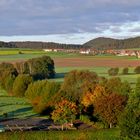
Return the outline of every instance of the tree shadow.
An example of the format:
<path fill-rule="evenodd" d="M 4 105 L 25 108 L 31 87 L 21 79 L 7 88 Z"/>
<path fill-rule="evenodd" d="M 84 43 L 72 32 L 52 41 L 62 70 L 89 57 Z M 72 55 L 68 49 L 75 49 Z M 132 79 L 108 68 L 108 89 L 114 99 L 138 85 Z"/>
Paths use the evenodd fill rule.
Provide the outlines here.
<path fill-rule="evenodd" d="M 31 117 L 38 116 L 38 114 L 31 114 L 33 115 L 29 114 L 29 116 L 27 112 L 32 111 L 32 107 L 24 107 L 26 108 L 22 108 L 8 112 L 5 112 L 4 114 L 0 115 L 0 118 L 3 119 L 17 118 L 20 116 L 22 116 L 22 115 L 26 117 L 24 118 Z M 7 115 L 4 115 L 5 113 Z"/>
<path fill-rule="evenodd" d="M 55 79 L 64 78 L 67 73 L 56 73 L 55 75 Z"/>

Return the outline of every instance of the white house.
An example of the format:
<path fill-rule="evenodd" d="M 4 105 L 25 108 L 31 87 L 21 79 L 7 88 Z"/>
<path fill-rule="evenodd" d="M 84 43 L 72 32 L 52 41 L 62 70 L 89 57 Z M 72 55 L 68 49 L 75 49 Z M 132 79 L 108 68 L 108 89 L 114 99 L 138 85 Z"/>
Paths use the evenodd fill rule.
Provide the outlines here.
<path fill-rule="evenodd" d="M 42 49 L 46 52 L 50 52 L 54 50 L 53 49 Z"/>
<path fill-rule="evenodd" d="M 86 50 L 80 50 L 79 54 L 80 53 L 81 54 L 89 54 L 90 53 L 90 49 Z"/>

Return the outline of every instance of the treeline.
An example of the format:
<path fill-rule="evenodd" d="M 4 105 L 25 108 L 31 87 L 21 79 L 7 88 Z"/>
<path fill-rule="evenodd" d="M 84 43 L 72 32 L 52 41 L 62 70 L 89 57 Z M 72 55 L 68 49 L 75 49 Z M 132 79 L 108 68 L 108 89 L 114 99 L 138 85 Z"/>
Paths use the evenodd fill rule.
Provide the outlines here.
<path fill-rule="evenodd" d="M 101 37 L 91 40 L 84 44 L 85 47 L 94 49 L 99 50 L 115 49 L 127 49 L 136 48 L 140 48 L 140 37 L 131 38 L 125 39 L 120 39 L 106 38 Z"/>
<path fill-rule="evenodd" d="M 0 83 L 1 87 L 5 89 L 9 94 L 14 95 L 22 96 L 23 94 L 23 92 L 19 91 L 17 90 L 22 90 L 22 88 L 20 86 L 24 85 L 24 89 L 23 91 L 29 86 L 27 85 L 33 81 L 43 79 L 54 78 L 55 74 L 54 62 L 51 58 L 47 56 L 42 56 L 44 57 L 30 59 L 24 62 L 18 62 L 13 64 L 9 63 L 1 63 L 0 66 Z M 19 87 L 16 85 L 20 85 Z"/>
<path fill-rule="evenodd" d="M 39 49 L 79 49 L 84 47 L 82 45 L 78 45 L 77 43 L 77 45 L 73 44 L 64 44 L 49 42 L 36 42 L 26 41 L 24 42 L 11 42 L 7 43 L 3 42 L 0 42 L 0 48 L 24 48 Z"/>
<path fill-rule="evenodd" d="M 12 43 L 8 43 L 0 41 L 0 48 L 16 48 L 16 45 Z"/>

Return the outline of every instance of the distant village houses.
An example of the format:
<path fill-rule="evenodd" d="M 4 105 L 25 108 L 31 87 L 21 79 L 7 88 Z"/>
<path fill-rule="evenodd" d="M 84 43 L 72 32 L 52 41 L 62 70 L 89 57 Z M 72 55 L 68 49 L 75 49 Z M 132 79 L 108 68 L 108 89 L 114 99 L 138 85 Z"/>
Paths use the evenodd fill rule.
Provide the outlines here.
<path fill-rule="evenodd" d="M 77 53 L 85 55 L 92 55 L 105 54 L 109 54 L 119 56 L 137 56 L 135 57 L 140 58 L 140 50 L 129 50 L 125 49 L 124 51 L 124 49 L 116 50 L 102 50 L 88 49 L 85 48 L 81 49 L 54 49 L 56 48 L 50 49 L 50 48 L 48 49 L 42 49 L 46 52 L 60 52 L 73 53 Z"/>

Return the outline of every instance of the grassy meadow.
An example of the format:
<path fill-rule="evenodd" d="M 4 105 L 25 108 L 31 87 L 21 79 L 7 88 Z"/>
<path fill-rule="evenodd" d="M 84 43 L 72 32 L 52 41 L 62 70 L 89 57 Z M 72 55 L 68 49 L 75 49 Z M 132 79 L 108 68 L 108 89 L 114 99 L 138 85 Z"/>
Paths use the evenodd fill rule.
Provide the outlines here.
<path fill-rule="evenodd" d="M 7 133 L 0 134 L 0 139 L 5 140 L 120 140 L 120 131 L 117 129 L 104 129 L 102 130 L 97 130 L 79 131 L 80 130 L 74 131 L 55 131 L 39 132 L 23 132 Z M 127 138 L 126 140 L 128 140 Z"/>
<path fill-rule="evenodd" d="M 14 97 L 7 95 L 7 94 L 4 90 L 0 89 L 0 119 L 3 118 L 19 118 L 32 117 L 38 115 L 35 113 L 34 112 L 31 106 L 27 101 L 26 99 L 22 98 Z"/>

